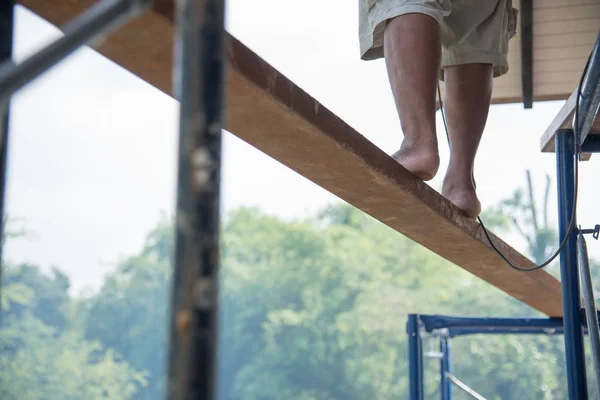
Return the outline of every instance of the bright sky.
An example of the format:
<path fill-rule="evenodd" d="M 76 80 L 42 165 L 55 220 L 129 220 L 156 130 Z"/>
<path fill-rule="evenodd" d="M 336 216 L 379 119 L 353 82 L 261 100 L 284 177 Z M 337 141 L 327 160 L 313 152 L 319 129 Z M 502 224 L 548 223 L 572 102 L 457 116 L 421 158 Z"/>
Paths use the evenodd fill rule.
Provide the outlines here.
<path fill-rule="evenodd" d="M 33 234 L 31 238 L 9 243 L 4 251 L 8 261 L 33 262 L 44 267 L 58 266 L 69 274 L 75 290 L 98 286 L 101 276 L 120 258 L 138 251 L 148 230 L 154 226 L 163 211 L 170 215 L 174 210 L 178 105 L 175 101 L 91 50 L 84 48 L 15 96 L 12 107 L 7 211 L 11 217 L 22 219 L 22 224 Z M 357 6 L 346 0 L 306 0 L 299 2 L 272 0 L 228 0 L 227 28 L 230 32 L 387 153 L 396 151 L 402 138 L 383 61 L 365 62 L 359 60 L 357 36 Z M 497 202 L 525 183 L 525 168 L 532 169 L 540 197 L 545 173 L 555 178 L 555 156 L 539 152 L 539 138 L 563 102 L 535 103 L 533 110 L 524 110 L 521 105 L 493 106 L 477 161 L 476 173 L 479 195 L 485 208 Z M 225 212 L 242 205 L 251 205 L 286 218 L 304 215 L 338 199 L 227 132 L 224 137 L 223 208 Z M 18 6 L 15 45 L 16 59 L 20 60 L 61 33 L 23 8 Z M 600 162 L 600 155 L 581 165 L 580 180 L 579 222 L 590 227 L 600 221 L 596 198 L 599 192 L 593 172 Z M 431 185 L 438 190 L 449 158 L 439 116 L 438 129 L 443 168 Z M 506 239 L 523 252 L 523 241 L 510 234 Z M 599 245 L 589 243 L 591 253 L 599 258 Z M 552 216 L 556 211 L 554 190 L 551 198 Z"/>

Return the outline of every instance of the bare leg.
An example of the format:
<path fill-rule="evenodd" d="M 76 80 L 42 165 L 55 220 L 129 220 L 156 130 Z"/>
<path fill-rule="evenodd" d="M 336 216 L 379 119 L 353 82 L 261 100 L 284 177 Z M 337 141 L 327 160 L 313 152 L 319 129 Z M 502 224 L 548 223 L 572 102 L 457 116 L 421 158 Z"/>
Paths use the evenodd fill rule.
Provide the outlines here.
<path fill-rule="evenodd" d="M 398 162 L 420 179 L 431 180 L 437 172 L 440 164 L 435 124 L 435 104 L 438 73 L 441 60 L 441 45 L 439 24 L 431 17 L 421 14 L 407 14 L 395 18 L 388 23 L 384 37 L 385 59 L 391 86 L 404 135 L 400 150 L 393 155 Z"/>
<path fill-rule="evenodd" d="M 475 184 L 473 178 L 474 161 L 486 122 L 488 114 L 493 83 L 493 70 L 491 64 L 469 64 L 445 68 L 446 98 L 444 103 L 449 133 L 451 152 L 449 166 L 443 183 L 442 194 L 471 217 L 476 217 L 481 211 L 481 205 L 476 195 Z"/>

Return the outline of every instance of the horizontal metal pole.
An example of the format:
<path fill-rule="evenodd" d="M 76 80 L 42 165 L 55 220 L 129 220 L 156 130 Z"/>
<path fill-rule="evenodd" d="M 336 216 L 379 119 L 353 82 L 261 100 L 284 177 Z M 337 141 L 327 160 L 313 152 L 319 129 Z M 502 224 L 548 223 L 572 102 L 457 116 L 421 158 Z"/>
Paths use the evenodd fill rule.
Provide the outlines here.
<path fill-rule="evenodd" d="M 103 35 L 115 29 L 134 17 L 142 13 L 152 4 L 152 0 L 104 0 L 92 7 L 64 26 L 63 31 L 64 35 L 40 51 L 18 64 L 8 61 L 3 63 L 0 67 L 0 103 L 5 103 L 11 95 L 49 69 L 83 45 L 98 39 Z"/>
<path fill-rule="evenodd" d="M 422 321 L 426 331 L 429 332 L 436 330 L 448 328 L 469 328 L 492 329 L 524 329 L 563 328 L 563 323 L 562 318 L 482 318 L 456 317 L 437 315 L 419 315 L 421 321 Z"/>
<path fill-rule="evenodd" d="M 564 329 L 561 327 L 559 328 L 539 328 L 535 329 L 517 328 L 510 329 L 504 328 L 452 328 L 448 329 L 448 337 L 452 337 L 472 335 L 482 334 L 495 335 L 504 335 L 508 334 L 521 335 L 560 335 L 564 333 Z"/>
<path fill-rule="evenodd" d="M 503 334 L 530 335 L 546 334 L 547 335 L 555 335 L 564 334 L 563 318 L 489 318 L 467 317 L 456 317 L 436 315 L 420 315 L 419 319 L 422 323 L 425 330 L 430 333 L 434 332 L 442 336 L 452 337 L 469 335 L 482 334 L 498 335 Z M 585 316 L 585 310 L 581 309 L 581 314 L 583 321 L 583 332 L 587 335 L 587 330 Z"/>

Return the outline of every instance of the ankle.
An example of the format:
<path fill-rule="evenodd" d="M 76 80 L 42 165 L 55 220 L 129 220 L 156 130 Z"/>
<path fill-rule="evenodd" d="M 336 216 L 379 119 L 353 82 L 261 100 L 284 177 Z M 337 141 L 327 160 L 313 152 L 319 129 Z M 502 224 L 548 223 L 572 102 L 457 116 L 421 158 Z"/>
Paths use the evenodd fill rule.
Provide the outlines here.
<path fill-rule="evenodd" d="M 472 174 L 468 172 L 458 173 L 453 173 L 450 167 L 443 181 L 442 186 L 442 192 L 467 191 L 475 191 L 475 186 L 472 178 Z"/>
<path fill-rule="evenodd" d="M 402 121 L 401 124 L 402 131 L 404 134 L 403 144 L 409 145 L 415 147 L 437 147 L 438 144 L 436 132 L 436 128 L 427 123 L 421 123 L 418 121 Z"/>
<path fill-rule="evenodd" d="M 437 153 L 438 149 L 438 145 L 437 138 L 433 135 L 405 135 L 402 141 L 401 148 L 405 150 L 417 150 L 424 149 L 436 152 Z"/>

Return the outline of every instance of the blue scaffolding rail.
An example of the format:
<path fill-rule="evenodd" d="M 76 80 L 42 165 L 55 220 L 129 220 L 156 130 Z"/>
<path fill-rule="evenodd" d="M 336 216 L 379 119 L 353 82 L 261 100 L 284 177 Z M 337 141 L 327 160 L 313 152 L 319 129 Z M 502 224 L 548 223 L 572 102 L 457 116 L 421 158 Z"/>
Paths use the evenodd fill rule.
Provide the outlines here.
<path fill-rule="evenodd" d="M 433 355 L 440 359 L 440 391 L 442 400 L 448 400 L 452 399 L 451 370 L 451 361 L 450 344 L 452 338 L 473 335 L 503 335 L 507 334 L 522 335 L 560 335 L 565 333 L 564 318 L 485 318 L 457 317 L 441 315 L 427 315 L 409 314 L 407 325 L 407 332 L 409 339 L 409 382 L 410 400 L 424 400 L 424 357 L 428 354 L 424 353 L 423 336 L 427 335 L 439 339 L 439 354 Z M 582 335 L 588 333 L 587 326 L 582 325 L 580 331 Z M 579 312 L 585 322 L 584 309 Z"/>

